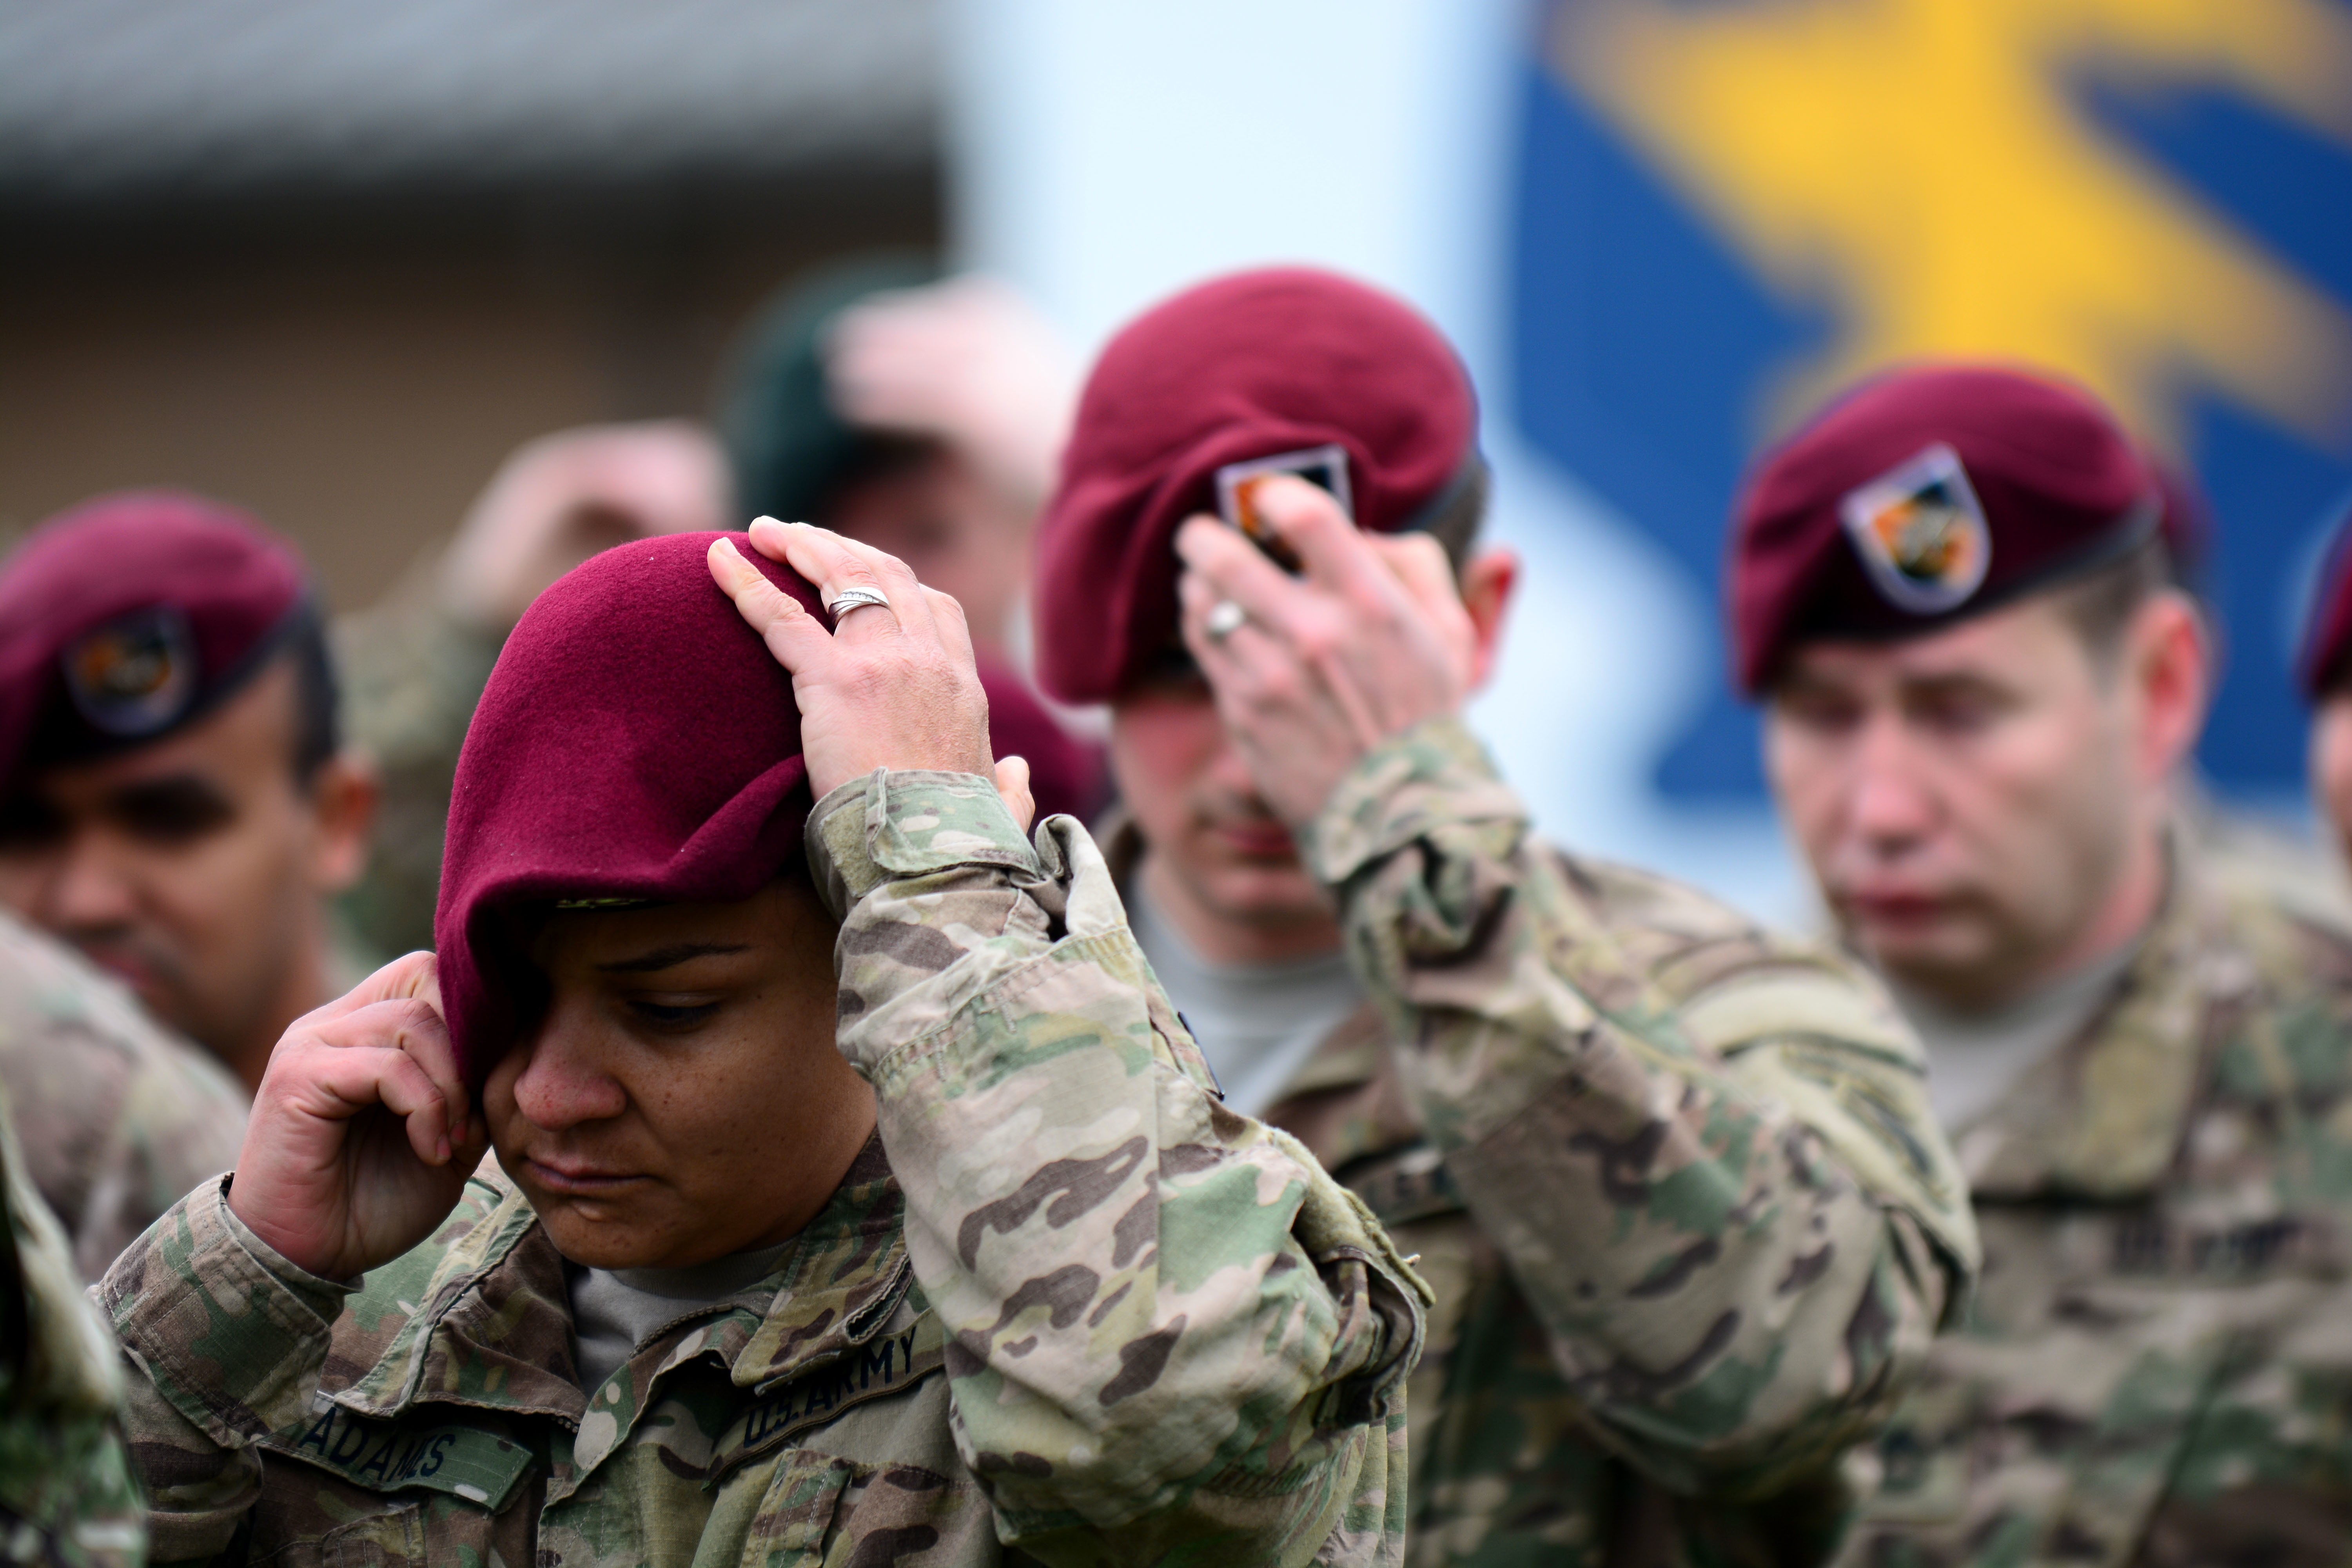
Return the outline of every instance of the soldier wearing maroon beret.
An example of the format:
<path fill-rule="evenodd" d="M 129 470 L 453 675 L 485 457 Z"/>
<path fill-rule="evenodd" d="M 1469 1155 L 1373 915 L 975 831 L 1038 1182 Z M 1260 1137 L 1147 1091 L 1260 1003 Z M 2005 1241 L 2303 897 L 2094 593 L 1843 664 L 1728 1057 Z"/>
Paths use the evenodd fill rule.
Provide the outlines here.
<path fill-rule="evenodd" d="M 893 557 L 824 531 L 761 521 L 746 534 L 673 534 L 604 550 L 541 593 L 506 640 L 457 764 L 434 953 L 412 952 L 289 1028 L 273 1058 L 233 1180 L 199 1187 L 117 1262 L 98 1292 L 125 1348 L 129 1446 L 147 1487 L 156 1562 L 660 1564 L 831 1561 L 882 1568 L 1173 1563 L 1388 1568 L 1402 1557 L 1403 1383 L 1420 1348 L 1424 1295 L 1381 1231 L 1291 1140 L 1218 1106 L 1198 1054 L 1126 930 L 1101 855 L 1073 817 L 1031 820 L 1025 765 L 992 757 L 984 695 L 961 608 Z"/>
<path fill-rule="evenodd" d="M 2183 820 L 2178 781 L 2204 717 L 2212 662 L 2205 626 L 2169 556 L 2166 480 L 2090 394 L 2041 374 L 2004 367 L 1954 365 L 1904 370 L 1852 390 L 1760 460 L 1740 496 L 1731 546 L 1731 626 L 1739 684 L 1766 706 L 1767 768 L 1786 822 L 1845 939 L 1880 968 L 1928 1048 L 1931 1100 L 1972 1184 L 1987 1283 L 1875 1449 L 1876 1490 L 1845 1550 L 1855 1563 L 2316 1562 L 2337 1553 L 2352 1519 L 2352 1350 L 2316 1327 L 2352 1317 L 2340 1248 L 2352 1221 L 2352 1137 L 2337 1107 L 2352 1082 L 2352 931 L 2285 897 L 2278 879 L 2237 876 Z"/>
<path fill-rule="evenodd" d="M 1766 931 L 1691 890 L 1545 846 L 1459 714 L 1495 658 L 1516 563 L 1475 544 L 1486 491 L 1472 385 L 1445 340 L 1406 305 L 1329 273 L 1280 268 L 1217 279 L 1148 311 L 1111 341 L 1090 376 L 1042 538 L 1036 606 L 1040 679 L 1053 696 L 1111 704 L 1113 766 L 1126 811 L 1104 834 L 1134 933 L 1220 1079 L 1225 1106 L 1292 1131 L 1415 1252 L 1435 1295 L 1428 1354 L 1412 1386 L 1411 1563 L 1766 1560 L 1822 1548 L 1841 1515 L 1837 1458 L 1891 1401 L 1968 1275 L 1973 1245 L 1962 1191 L 1926 1110 L 1914 1045 L 1873 983 L 1850 963 Z M 1218 517 L 1221 499 L 1298 567 L 1295 574 Z"/>
<path fill-rule="evenodd" d="M 320 614 L 306 567 L 291 547 L 243 511 L 192 495 L 151 490 L 100 497 L 45 523 L 0 564 L 0 901 L 128 983 L 155 1016 L 199 1042 L 252 1086 L 286 1024 L 341 989 L 326 902 L 362 871 L 376 791 L 371 774 L 343 752 Z"/>

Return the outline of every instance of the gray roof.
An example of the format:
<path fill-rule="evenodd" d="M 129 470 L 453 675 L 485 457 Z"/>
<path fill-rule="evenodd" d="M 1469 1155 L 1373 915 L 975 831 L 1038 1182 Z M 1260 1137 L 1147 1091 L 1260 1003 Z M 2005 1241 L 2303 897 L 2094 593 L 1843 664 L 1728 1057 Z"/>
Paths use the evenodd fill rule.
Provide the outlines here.
<path fill-rule="evenodd" d="M 935 156 L 940 45 L 932 0 L 0 0 L 0 191 L 67 196 L 397 183 L 502 185 L 555 181 L 646 181 L 678 175 L 757 175 L 916 166 Z"/>

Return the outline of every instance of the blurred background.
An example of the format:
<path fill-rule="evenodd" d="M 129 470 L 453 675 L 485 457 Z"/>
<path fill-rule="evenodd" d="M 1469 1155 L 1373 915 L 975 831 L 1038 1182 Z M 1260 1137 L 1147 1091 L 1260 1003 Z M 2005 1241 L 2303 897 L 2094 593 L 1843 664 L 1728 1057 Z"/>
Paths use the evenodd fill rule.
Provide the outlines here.
<path fill-rule="evenodd" d="M 181 483 L 250 504 L 310 551 L 339 608 L 362 606 L 449 536 L 505 453 L 541 431 L 594 421 L 710 414 L 730 343 L 762 299 L 814 267 L 888 249 L 991 272 L 1025 293 L 1083 359 L 1129 312 L 1200 275 L 1265 259 L 1320 260 L 1404 292 L 1454 336 L 1482 385 L 1500 531 L 1528 555 L 1530 576 L 1503 674 L 1477 718 L 1555 836 L 1684 873 L 1769 914 L 1802 913 L 1803 900 L 1762 798 L 1753 718 L 1727 697 L 1717 605 L 1724 516 L 1743 464 L 1827 389 L 1879 363 L 1938 353 L 2025 358 L 2087 380 L 2209 495 L 2216 545 L 2203 569 L 2231 659 L 2205 764 L 2225 795 L 2292 821 L 2300 815 L 2302 726 L 2284 658 L 2318 527 L 2352 488 L 2352 0 L 1197 0 L 1180 7 L 1117 0 L 420 0 L 389 7 L 349 0 L 0 1 L 0 535 L 103 488 Z"/>

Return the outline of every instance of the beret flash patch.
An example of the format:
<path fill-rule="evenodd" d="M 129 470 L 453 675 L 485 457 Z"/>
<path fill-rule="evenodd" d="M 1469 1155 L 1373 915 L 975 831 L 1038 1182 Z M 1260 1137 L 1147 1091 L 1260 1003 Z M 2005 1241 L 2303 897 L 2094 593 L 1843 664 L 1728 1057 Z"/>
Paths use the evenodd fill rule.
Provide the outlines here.
<path fill-rule="evenodd" d="M 1965 603 L 1985 581 L 1990 559 L 1990 535 L 1979 502 L 1956 451 L 1938 442 L 1889 473 L 1849 492 L 1840 507 L 1846 531 L 1874 588 L 1894 605 L 1920 616 L 1941 614 Z"/>
<path fill-rule="evenodd" d="M 132 738 L 160 731 L 178 720 L 196 693 L 198 670 L 194 637 L 186 617 L 175 606 L 156 605 L 114 620 L 85 637 L 66 650 L 61 660 L 68 689 L 85 720 L 105 734 Z"/>

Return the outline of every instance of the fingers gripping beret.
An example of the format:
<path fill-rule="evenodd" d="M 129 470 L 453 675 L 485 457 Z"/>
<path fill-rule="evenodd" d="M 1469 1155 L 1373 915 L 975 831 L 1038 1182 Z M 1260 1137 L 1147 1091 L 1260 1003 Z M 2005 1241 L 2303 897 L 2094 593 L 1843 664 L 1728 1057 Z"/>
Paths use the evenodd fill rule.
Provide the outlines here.
<path fill-rule="evenodd" d="M 1225 464 L 1334 443 L 1347 449 L 1357 522 L 1380 532 L 1410 527 L 1447 490 L 1475 453 L 1477 407 L 1467 374 L 1442 335 L 1412 309 L 1386 294 L 1325 271 L 1278 268 L 1230 276 L 1180 294 L 1129 323 L 1104 350 L 1082 395 L 1058 489 L 1041 527 L 1034 616 L 1039 684 L 1063 701 L 1091 702 L 1111 699 L 1177 638 L 1175 529 L 1187 515 L 1215 510 L 1214 473 Z"/>
<path fill-rule="evenodd" d="M 100 497 L 47 521 L 0 565 L 0 790 L 31 769 L 108 754 L 160 739 L 211 710 L 262 666 L 310 609 L 307 573 L 296 550 L 242 510 L 188 493 L 139 490 Z"/>
<path fill-rule="evenodd" d="M 505 911 L 520 905 L 577 900 L 725 901 L 751 896 L 792 862 L 810 805 L 792 679 L 709 576 L 705 556 L 717 533 L 698 531 L 633 542 L 596 555 L 541 594 L 507 640 L 467 731 L 456 773 L 436 927 L 442 1000 L 460 1060 L 476 1082 L 497 1062 L 542 988 L 514 949 Z M 816 591 L 789 569 L 762 556 L 738 532 L 738 550 L 811 613 L 821 613 Z"/>
<path fill-rule="evenodd" d="M 2073 386 L 2010 368 L 1959 365 L 1908 369 L 1866 384 L 1832 406 L 1761 461 L 1744 489 L 1734 527 L 1729 568 L 1736 681 L 1750 696 L 1763 691 L 1795 643 L 1815 637 L 1895 638 L 1933 631 L 2121 556 L 2157 532 L 2162 510 L 2155 473 L 2109 415 L 2091 395 Z"/>

